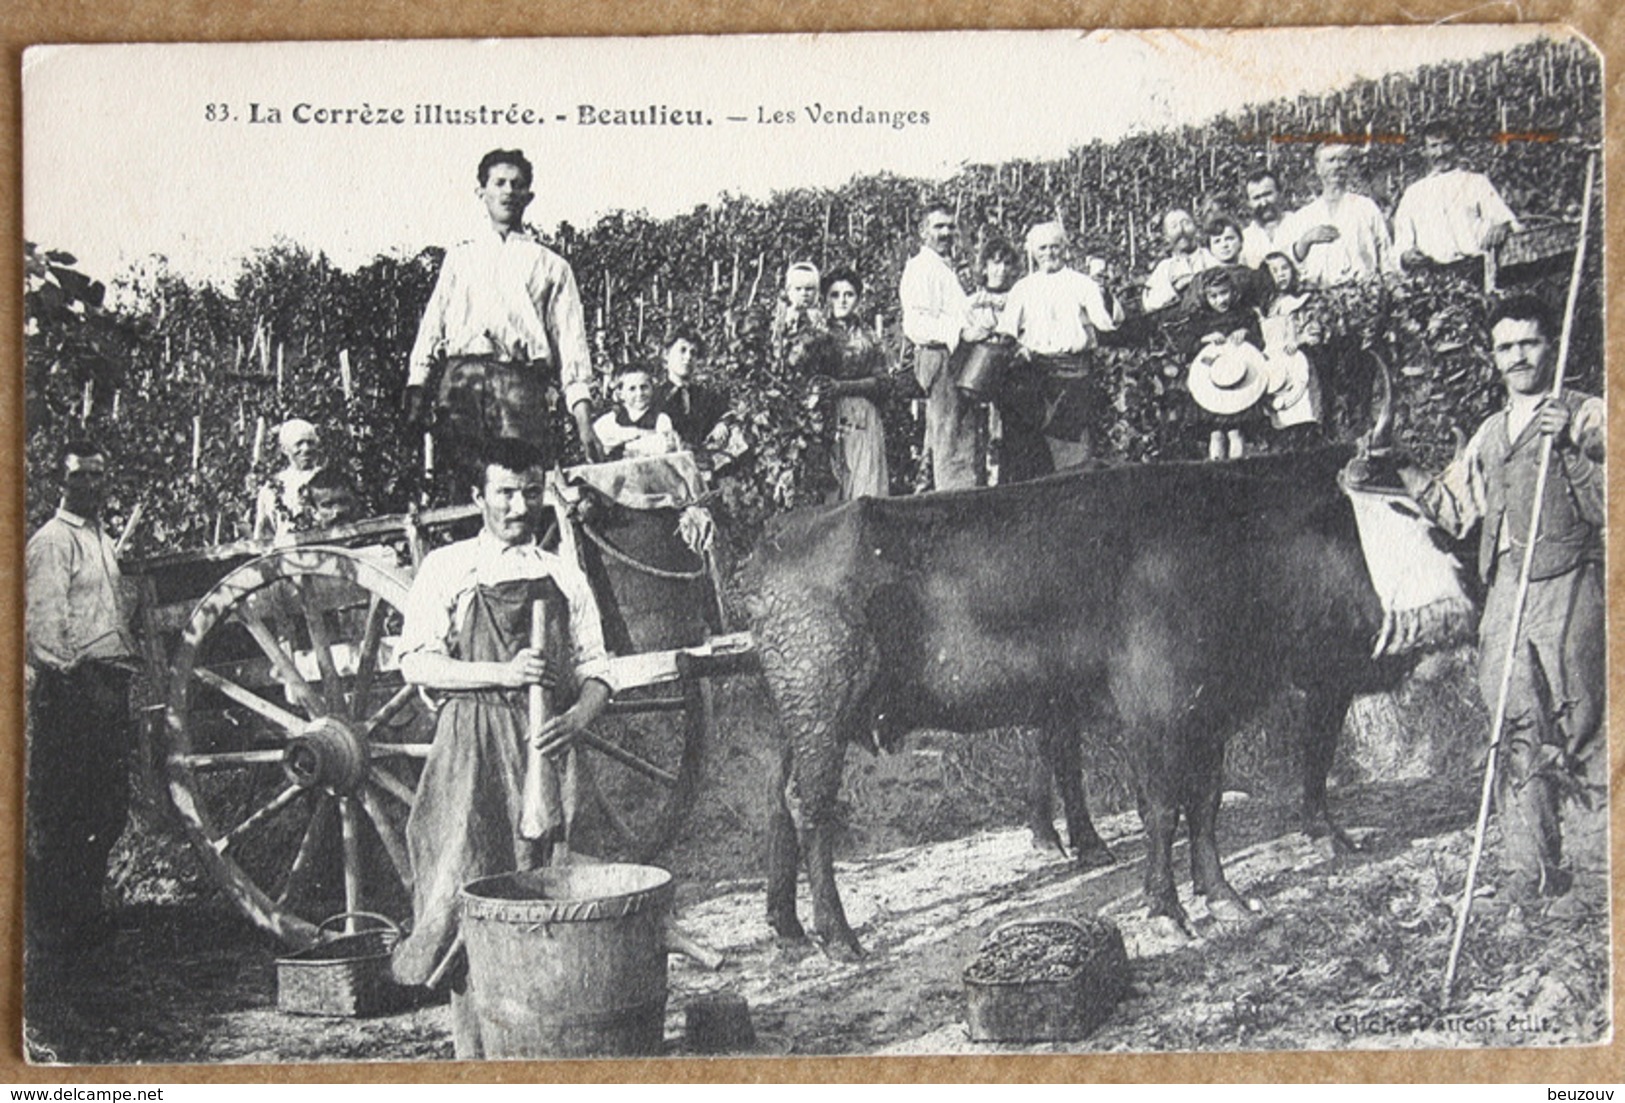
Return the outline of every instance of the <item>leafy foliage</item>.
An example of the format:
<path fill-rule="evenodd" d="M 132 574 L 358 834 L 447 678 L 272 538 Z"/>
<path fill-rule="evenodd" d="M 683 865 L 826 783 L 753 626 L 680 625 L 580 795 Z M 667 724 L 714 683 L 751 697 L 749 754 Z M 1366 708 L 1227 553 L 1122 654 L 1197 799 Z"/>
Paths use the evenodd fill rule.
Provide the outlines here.
<path fill-rule="evenodd" d="M 1017 240 L 1032 223 L 1059 217 L 1085 253 L 1108 261 L 1108 281 L 1130 306 L 1138 301 L 1133 282 L 1158 256 L 1158 219 L 1170 206 L 1239 210 L 1241 181 L 1259 164 L 1277 169 L 1289 207 L 1311 197 L 1311 143 L 1325 134 L 1370 135 L 1362 187 L 1389 211 L 1416 172 L 1399 137 L 1437 116 L 1456 125 L 1472 166 L 1487 172 L 1527 223 L 1577 218 L 1586 150 L 1601 139 L 1598 59 L 1578 41 L 1543 41 L 1479 61 L 1432 66 L 1324 94 L 1268 102 L 1206 123 L 1080 146 L 1061 159 L 969 166 L 940 184 L 874 173 L 835 189 L 796 189 L 761 199 L 731 195 L 666 220 L 618 210 L 584 230 L 562 223 L 548 242 L 571 261 L 583 292 L 598 370 L 656 355 L 662 336 L 679 323 L 697 328 L 710 348 L 705 371 L 732 394 L 732 421 L 750 447 L 723 480 L 732 538 L 745 547 L 771 514 L 805 498 L 827 465 L 824 413 L 806 402 L 806 382 L 770 356 L 768 322 L 786 264 L 851 265 L 868 283 L 867 305 L 896 364 L 905 361 L 894 288 L 916 241 L 915 220 L 924 201 L 942 201 L 957 211 L 969 255 L 990 234 Z M 281 463 L 271 440 L 275 424 L 296 414 L 320 425 L 331 461 L 354 475 L 367 511 L 400 510 L 420 492 L 421 445 L 397 415 L 408 353 L 441 253 L 381 257 L 350 273 L 301 246 L 279 241 L 248 260 L 230 290 L 184 281 L 157 258 L 106 294 L 65 255 L 27 247 L 29 521 L 37 525 L 52 508 L 54 450 L 68 427 L 102 435 L 124 467 L 115 515 L 144 501 L 147 519 L 132 545 L 136 553 L 195 546 L 245 533 L 255 488 Z M 1429 463 L 1448 457 L 1455 429 L 1475 426 L 1498 394 L 1480 324 L 1489 299 L 1461 275 L 1437 273 L 1330 291 L 1320 301 L 1329 336 L 1323 366 L 1348 413 L 1339 430 L 1355 428 L 1367 383 L 1353 353 L 1370 346 L 1397 368 L 1401 442 Z M 1146 344 L 1104 352 L 1101 383 L 1114 417 L 1102 428 L 1111 453 L 1135 461 L 1202 454 L 1171 384 L 1172 349 L 1156 335 Z M 1596 390 L 1601 366 L 1600 229 L 1594 233 L 1570 365 L 1575 386 Z M 885 411 L 894 492 L 913 490 L 920 476 L 919 431 L 907 401 L 892 400 Z M 1520 276 L 1551 303 L 1562 302 L 1565 271 Z"/>

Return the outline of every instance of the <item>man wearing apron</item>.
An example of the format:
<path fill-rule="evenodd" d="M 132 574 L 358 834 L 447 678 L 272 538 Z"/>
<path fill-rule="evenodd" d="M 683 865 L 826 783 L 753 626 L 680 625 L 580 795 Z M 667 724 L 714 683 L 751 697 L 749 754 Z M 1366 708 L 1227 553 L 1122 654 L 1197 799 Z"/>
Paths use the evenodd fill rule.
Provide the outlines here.
<path fill-rule="evenodd" d="M 572 705 L 543 725 L 542 741 L 588 727 L 602 712 L 612 693 L 598 610 L 586 578 L 576 564 L 542 549 L 536 542 L 546 478 L 545 454 L 526 442 L 500 438 L 483 446 L 474 477 L 473 500 L 481 509 L 484 529 L 473 538 L 435 550 L 423 560 L 405 604 L 399 663 L 407 682 L 437 691 L 445 697 L 408 825 L 407 840 L 413 879 L 413 930 L 394 952 L 393 973 L 402 984 L 425 984 L 455 949 L 458 890 L 474 879 L 540 866 L 568 833 L 571 760 L 565 758 L 563 781 L 549 769 L 545 837 L 534 840 L 520 837 L 521 797 L 525 772 L 528 686 L 545 683 Z M 458 1058 L 482 1056 L 478 1026 L 469 995 L 466 967 L 454 961 L 449 969 L 454 1039 Z M 538 599 L 545 605 L 548 631 L 543 649 L 529 647 L 532 604 Z"/>

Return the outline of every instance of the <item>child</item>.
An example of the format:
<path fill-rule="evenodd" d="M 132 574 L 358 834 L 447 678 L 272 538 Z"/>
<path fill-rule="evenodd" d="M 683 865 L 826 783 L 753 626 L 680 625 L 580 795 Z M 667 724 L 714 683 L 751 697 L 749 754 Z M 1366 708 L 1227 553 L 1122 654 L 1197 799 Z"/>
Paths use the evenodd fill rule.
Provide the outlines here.
<path fill-rule="evenodd" d="M 1236 221 L 1225 215 L 1218 215 L 1209 220 L 1205 231 L 1208 249 L 1216 268 L 1227 270 L 1233 275 L 1239 307 L 1256 308 L 1268 297 L 1271 289 L 1267 274 L 1244 266 L 1241 261 L 1243 245 L 1243 231 Z M 1192 310 L 1201 311 L 1202 304 L 1193 300 L 1189 305 Z M 1198 281 L 1193 280 L 1190 291 L 1194 294 Z"/>
<path fill-rule="evenodd" d="M 1200 274 L 1193 283 L 1195 294 L 1185 342 L 1185 355 L 1192 358 L 1189 381 L 1191 392 L 1210 430 L 1208 459 L 1240 458 L 1245 452 L 1245 427 L 1262 419 L 1261 403 L 1266 382 L 1258 315 L 1253 309 L 1240 305 L 1236 274 L 1225 268 L 1214 268 Z"/>
<path fill-rule="evenodd" d="M 775 355 L 784 367 L 817 374 L 829 374 L 832 351 L 827 322 L 819 307 L 821 280 L 818 268 L 809 262 L 798 262 L 789 266 L 785 272 L 783 294 L 776 310 L 771 333 Z"/>
<path fill-rule="evenodd" d="M 699 460 L 712 444 L 719 447 L 727 440 L 727 428 L 720 425 L 728 409 L 728 398 L 719 391 L 693 379 L 693 366 L 704 354 L 704 344 L 696 331 L 681 326 L 666 339 L 664 354 L 665 379 L 656 387 L 654 407 L 669 416 L 680 440 Z"/>
<path fill-rule="evenodd" d="M 594 430 L 605 450 L 606 460 L 659 455 L 680 450 L 681 444 L 669 416 L 653 408 L 654 390 L 653 373 L 645 366 L 634 364 L 620 368 L 615 375 L 616 409 L 601 416 L 594 424 Z"/>
<path fill-rule="evenodd" d="M 1259 311 L 1263 348 L 1270 363 L 1273 386 L 1269 405 L 1272 425 L 1277 429 L 1316 423 L 1320 418 L 1321 392 L 1317 375 L 1305 351 L 1305 347 L 1319 344 L 1322 337 L 1320 322 L 1305 316 L 1304 308 L 1312 293 L 1300 288 L 1297 270 L 1288 256 L 1279 251 L 1264 256 L 1262 271 L 1270 277 L 1269 292 Z"/>

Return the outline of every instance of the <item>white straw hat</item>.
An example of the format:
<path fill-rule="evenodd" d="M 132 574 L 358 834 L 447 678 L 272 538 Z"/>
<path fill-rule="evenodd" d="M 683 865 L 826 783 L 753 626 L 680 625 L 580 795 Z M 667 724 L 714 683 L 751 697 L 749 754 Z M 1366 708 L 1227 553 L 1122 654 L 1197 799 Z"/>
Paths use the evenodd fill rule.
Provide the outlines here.
<path fill-rule="evenodd" d="M 1268 366 L 1262 353 L 1249 343 L 1233 344 L 1227 342 L 1206 346 L 1198 352 L 1191 364 L 1188 376 L 1188 385 L 1191 395 L 1198 405 L 1212 413 L 1226 415 L 1241 413 L 1256 404 L 1265 395 L 1269 380 Z"/>

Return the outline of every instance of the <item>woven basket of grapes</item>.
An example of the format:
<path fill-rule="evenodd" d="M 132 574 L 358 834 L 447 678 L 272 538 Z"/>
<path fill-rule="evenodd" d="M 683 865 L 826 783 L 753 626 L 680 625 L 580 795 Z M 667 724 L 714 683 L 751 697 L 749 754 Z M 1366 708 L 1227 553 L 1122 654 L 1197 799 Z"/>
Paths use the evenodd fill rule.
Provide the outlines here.
<path fill-rule="evenodd" d="M 1057 918 L 1036 918 L 1002 925 L 985 939 L 964 972 L 969 1036 L 973 1041 L 1006 1042 L 1073 1041 L 1087 1037 L 1107 1019 L 1127 989 L 1129 976 L 1128 960 L 1121 933 L 1109 920 L 1094 918 L 1082 921 Z"/>

